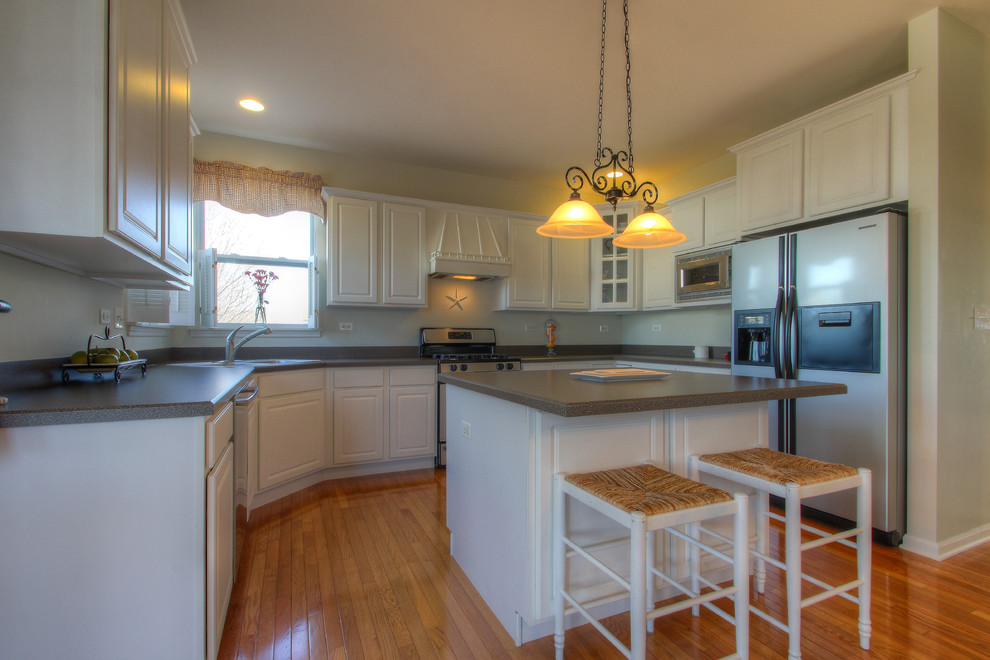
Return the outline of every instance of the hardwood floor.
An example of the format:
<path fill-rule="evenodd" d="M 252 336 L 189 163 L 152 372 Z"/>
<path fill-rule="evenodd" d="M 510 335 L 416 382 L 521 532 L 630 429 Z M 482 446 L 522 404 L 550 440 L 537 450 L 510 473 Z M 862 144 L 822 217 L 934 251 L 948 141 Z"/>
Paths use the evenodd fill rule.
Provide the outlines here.
<path fill-rule="evenodd" d="M 219 658 L 264 658 L 268 660 L 395 658 L 553 658 L 552 637 L 543 638 L 516 648 L 449 554 L 445 515 L 445 473 L 441 470 L 421 470 L 324 482 L 253 511 L 247 530 L 220 649 Z M 804 610 L 803 658 L 990 658 L 990 543 L 942 562 L 936 562 L 886 546 L 874 545 L 873 564 L 872 650 L 863 652 L 858 646 L 855 605 L 838 597 Z M 697 619 L 686 612 L 659 619 L 649 643 L 649 658 L 719 658 L 732 651 L 733 631 L 728 624 L 706 611 Z M 622 658 L 589 624 L 567 632 L 566 658 Z M 751 658 L 786 658 L 786 634 L 751 616 Z M 852 550 L 831 547 L 815 550 L 806 572 L 841 580 L 852 572 Z M 771 570 L 764 602 L 773 611 L 783 610 L 781 575 Z M 606 623 L 622 639 L 627 639 L 627 617 L 618 614 Z M 773 546 L 782 542 L 779 528 L 773 529 Z"/>

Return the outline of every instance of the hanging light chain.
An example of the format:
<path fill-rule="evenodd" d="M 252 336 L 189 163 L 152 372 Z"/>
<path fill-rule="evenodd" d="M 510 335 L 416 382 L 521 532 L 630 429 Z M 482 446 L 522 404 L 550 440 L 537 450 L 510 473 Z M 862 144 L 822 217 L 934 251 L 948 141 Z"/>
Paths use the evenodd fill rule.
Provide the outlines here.
<path fill-rule="evenodd" d="M 632 115 L 631 88 L 630 46 L 629 25 L 628 0 L 623 0 L 624 26 L 625 52 L 626 80 L 627 108 L 628 159 L 628 169 L 631 174 L 634 170 L 632 139 Z"/>
<path fill-rule="evenodd" d="M 605 59 L 606 49 L 606 30 L 607 8 L 607 0 L 603 0 L 602 19 L 601 51 L 600 56 L 600 78 L 598 108 L 597 145 L 595 156 L 595 163 L 596 167 L 600 167 L 602 163 L 603 100 L 604 94 Z"/>

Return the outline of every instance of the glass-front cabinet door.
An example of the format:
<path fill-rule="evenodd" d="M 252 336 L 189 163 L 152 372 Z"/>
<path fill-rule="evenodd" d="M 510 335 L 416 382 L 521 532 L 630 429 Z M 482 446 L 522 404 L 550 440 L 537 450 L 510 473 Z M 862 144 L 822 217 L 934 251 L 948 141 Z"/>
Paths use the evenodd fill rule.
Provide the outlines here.
<path fill-rule="evenodd" d="M 613 241 L 639 212 L 640 206 L 637 201 L 619 202 L 614 212 L 609 204 L 595 205 L 605 222 L 611 225 L 615 230 L 612 235 L 602 238 L 592 239 L 592 310 L 636 310 L 637 292 L 637 273 L 640 256 L 636 250 L 615 246 Z"/>

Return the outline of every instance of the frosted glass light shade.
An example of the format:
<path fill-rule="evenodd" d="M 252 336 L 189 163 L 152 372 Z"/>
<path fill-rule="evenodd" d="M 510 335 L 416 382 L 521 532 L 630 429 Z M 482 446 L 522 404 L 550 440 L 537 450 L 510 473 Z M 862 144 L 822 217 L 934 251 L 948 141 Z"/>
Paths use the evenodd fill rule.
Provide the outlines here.
<path fill-rule="evenodd" d="M 613 228 L 603 220 L 600 214 L 589 204 L 581 200 L 575 192 L 568 201 L 561 205 L 545 223 L 537 228 L 537 233 L 545 236 L 563 238 L 593 238 L 607 236 L 613 233 Z"/>
<path fill-rule="evenodd" d="M 644 213 L 637 216 L 631 221 L 622 234 L 614 239 L 614 245 L 627 248 L 644 248 L 665 247 L 678 244 L 686 240 L 686 236 L 675 229 L 668 220 L 648 207 Z"/>

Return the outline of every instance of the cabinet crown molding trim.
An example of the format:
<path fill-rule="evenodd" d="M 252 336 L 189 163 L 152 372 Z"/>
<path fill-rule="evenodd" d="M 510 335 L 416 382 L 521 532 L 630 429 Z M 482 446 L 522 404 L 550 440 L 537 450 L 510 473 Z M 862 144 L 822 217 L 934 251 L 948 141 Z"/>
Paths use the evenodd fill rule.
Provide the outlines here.
<path fill-rule="evenodd" d="M 345 189 L 324 186 L 322 190 L 322 196 L 325 201 L 334 196 L 358 199 L 375 202 L 398 204 L 442 209 L 453 212 L 474 213 L 496 216 L 508 216 L 544 222 L 548 216 L 504 209 L 497 209 L 421 199 Z"/>
<path fill-rule="evenodd" d="M 708 193 L 734 183 L 737 177 L 733 176 L 710 184 L 683 194 L 677 197 L 669 199 L 664 202 L 667 205 L 675 204 L 681 201 L 692 198 Z M 664 210 L 669 211 L 669 209 Z"/>
<path fill-rule="evenodd" d="M 917 68 L 906 73 L 845 98 L 765 132 L 729 148 L 730 152 L 737 153 L 777 138 L 792 131 L 802 128 L 815 121 L 833 114 L 838 111 L 875 98 L 892 93 L 896 90 L 906 86 L 919 73 Z"/>

